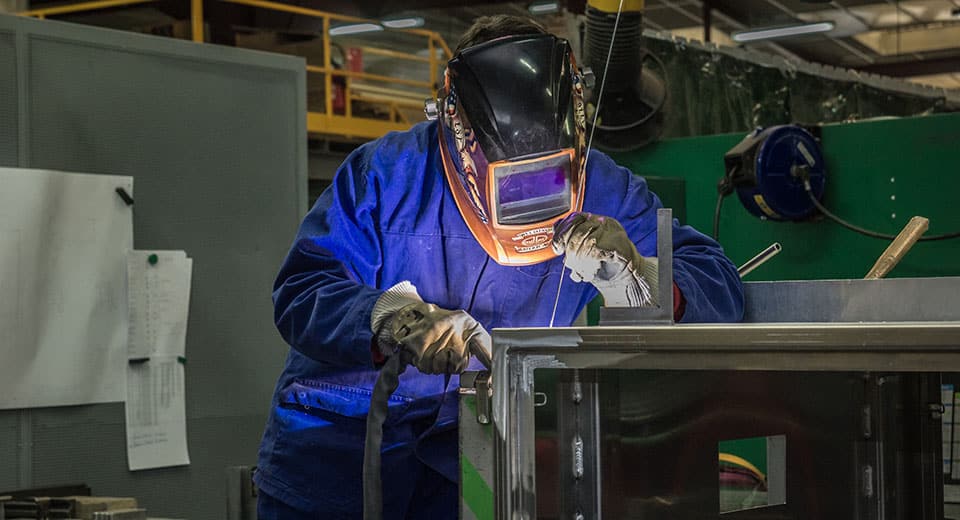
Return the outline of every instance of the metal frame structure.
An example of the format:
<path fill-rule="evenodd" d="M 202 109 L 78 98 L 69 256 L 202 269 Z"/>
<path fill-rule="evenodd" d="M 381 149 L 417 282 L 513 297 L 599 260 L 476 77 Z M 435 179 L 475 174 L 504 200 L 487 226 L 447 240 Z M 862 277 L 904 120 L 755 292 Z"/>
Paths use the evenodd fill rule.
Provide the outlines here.
<path fill-rule="evenodd" d="M 534 418 L 534 370 L 540 368 L 586 369 L 639 369 L 810 371 L 929 372 L 960 371 L 960 321 L 941 322 L 749 324 L 519 329 L 494 330 L 494 487 L 496 518 L 529 519 L 536 517 L 535 429 Z M 596 445 L 582 443 L 579 458 L 595 466 L 599 452 Z M 597 488 L 599 475 L 586 465 L 579 486 Z"/>
<path fill-rule="evenodd" d="M 392 131 L 407 130 L 412 124 L 402 110 L 422 110 L 424 98 L 435 97 L 440 65 L 453 57 L 450 48 L 438 32 L 422 29 L 385 29 L 425 39 L 426 57 L 415 54 L 366 46 L 362 48 L 364 53 L 412 62 L 425 63 L 429 68 L 429 79 L 422 80 L 368 73 L 334 68 L 331 58 L 331 38 L 329 31 L 333 22 L 363 23 L 378 23 L 377 21 L 265 0 L 219 0 L 223 2 L 265 10 L 317 18 L 322 24 L 323 64 L 306 64 L 307 77 L 320 75 L 325 94 L 323 112 L 307 111 L 307 129 L 310 134 L 320 136 L 338 136 L 350 139 L 373 139 Z M 64 15 L 152 3 L 158 0 L 95 0 L 68 5 L 25 11 L 19 15 L 43 19 Z M 184 0 L 190 4 L 191 40 L 198 43 L 205 41 L 203 0 Z M 344 78 L 345 114 L 334 113 L 332 92 L 334 78 Z M 387 118 L 364 117 L 353 114 L 352 106 L 354 101 L 381 108 L 388 114 Z M 402 85 L 417 90 L 403 90 L 379 86 L 383 84 Z M 370 82 L 374 85 L 359 85 L 356 80 Z"/>

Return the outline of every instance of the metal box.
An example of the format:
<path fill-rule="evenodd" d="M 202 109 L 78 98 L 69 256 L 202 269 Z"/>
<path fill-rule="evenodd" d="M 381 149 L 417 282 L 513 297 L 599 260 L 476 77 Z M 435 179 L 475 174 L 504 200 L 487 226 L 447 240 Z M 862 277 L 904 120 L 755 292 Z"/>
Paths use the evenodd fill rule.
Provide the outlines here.
<path fill-rule="evenodd" d="M 797 322 L 708 325 L 676 325 L 496 330 L 492 396 L 465 385 L 461 401 L 462 518 L 605 518 L 779 518 L 942 519 L 942 486 L 940 372 L 960 371 L 960 316 L 942 311 L 944 303 L 960 309 L 960 278 L 928 280 L 794 282 L 804 287 L 748 283 L 748 301 L 778 301 L 769 311 L 747 304 L 751 317 L 783 316 L 783 307 L 805 300 L 793 313 Z M 764 441 L 762 490 L 731 487 L 730 471 L 721 446 L 748 438 Z M 482 399 L 492 399 L 492 425 L 479 424 L 476 412 Z M 892 300 L 869 298 L 892 291 L 901 295 L 896 312 L 881 308 Z M 856 321 L 867 315 L 873 320 L 896 314 L 911 321 Z M 848 321 L 832 323 L 818 320 L 832 317 Z"/>

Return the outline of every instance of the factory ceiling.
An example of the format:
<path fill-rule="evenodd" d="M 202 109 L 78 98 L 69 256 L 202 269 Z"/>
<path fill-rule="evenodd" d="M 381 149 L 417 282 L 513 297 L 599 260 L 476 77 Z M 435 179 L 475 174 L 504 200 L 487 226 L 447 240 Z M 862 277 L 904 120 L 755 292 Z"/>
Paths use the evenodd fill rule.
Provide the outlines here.
<path fill-rule="evenodd" d="M 834 28 L 828 32 L 740 44 L 774 53 L 820 63 L 906 78 L 948 88 L 960 88 L 960 0 L 652 0 L 646 0 L 644 23 L 646 28 L 704 40 L 704 25 L 709 25 L 710 40 L 716 43 L 739 45 L 730 38 L 739 31 L 820 22 L 831 22 Z M 486 0 L 385 0 L 377 2 L 362 2 L 347 0 L 293 0 L 285 3 L 378 20 L 415 16 L 423 19 L 425 28 L 437 31 L 452 45 L 475 17 L 488 14 L 509 13 L 538 17 L 553 30 L 562 33 L 570 29 L 569 18 L 557 13 L 530 13 L 531 2 L 493 2 Z M 279 29 L 307 37 L 320 29 L 313 20 L 291 15 L 258 13 L 248 8 L 207 0 L 206 8 L 211 18 L 234 27 Z M 102 11 L 70 16 L 71 21 L 121 28 L 148 24 L 151 17 L 164 16 L 180 19 L 188 16 L 185 1 L 164 0 L 152 7 Z M 351 39 L 376 39 L 379 45 L 393 36 L 388 31 L 369 35 L 352 35 Z M 560 5 L 573 12 L 582 11 L 584 0 L 560 0 Z M 33 0 L 29 5 L 30 9 L 65 3 L 61 1 Z M 387 44 L 402 46 L 402 41 Z M 547 0 L 534 0 L 540 5 Z"/>

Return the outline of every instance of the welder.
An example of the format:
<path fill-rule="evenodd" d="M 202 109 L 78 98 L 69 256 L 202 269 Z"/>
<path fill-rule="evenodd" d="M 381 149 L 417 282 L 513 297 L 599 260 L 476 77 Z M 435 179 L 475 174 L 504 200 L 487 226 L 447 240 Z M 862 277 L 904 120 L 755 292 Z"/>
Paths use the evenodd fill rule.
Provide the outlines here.
<path fill-rule="evenodd" d="M 489 341 L 488 330 L 497 327 L 548 326 L 553 315 L 557 326 L 569 326 L 599 292 L 609 306 L 656 302 L 656 210 L 662 205 L 643 180 L 596 150 L 587 153 L 583 74 L 568 43 L 523 17 L 482 17 L 464 35 L 446 69 L 444 84 L 438 93 L 436 119 L 362 145 L 347 158 L 305 219 L 276 280 L 274 295 L 276 325 L 291 348 L 276 390 L 256 473 L 260 519 L 360 518 L 362 507 L 362 469 L 365 421 L 378 368 L 391 356 L 401 356 L 408 364 L 390 401 L 383 429 L 382 469 L 384 518 L 456 518 L 458 500 L 457 373 L 480 364 L 469 355 L 471 344 Z M 691 228 L 674 222 L 674 318 L 686 322 L 736 321 L 742 316 L 742 290 L 736 270 L 717 243 Z M 576 283 L 560 284 L 567 272 Z"/>

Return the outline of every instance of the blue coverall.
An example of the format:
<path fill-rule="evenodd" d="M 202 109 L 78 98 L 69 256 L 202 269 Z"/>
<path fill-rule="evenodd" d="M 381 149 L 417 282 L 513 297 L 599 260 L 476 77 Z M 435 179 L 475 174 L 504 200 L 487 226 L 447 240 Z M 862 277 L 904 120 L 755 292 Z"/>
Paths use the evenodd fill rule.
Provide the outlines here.
<path fill-rule="evenodd" d="M 414 283 L 423 300 L 448 309 L 464 309 L 486 328 L 548 326 L 562 269 L 562 258 L 531 266 L 513 267 L 496 264 L 483 250 L 465 225 L 443 174 L 435 122 L 424 122 L 405 132 L 393 133 L 358 148 L 347 158 L 305 219 L 277 278 L 274 295 L 276 326 L 291 348 L 277 386 L 260 452 L 255 480 L 262 494 L 261 509 L 265 517 L 294 518 L 297 509 L 307 518 L 359 518 L 362 507 L 361 480 L 365 418 L 376 373 L 371 357 L 370 311 L 384 290 L 405 279 Z M 411 367 L 401 376 L 384 429 L 383 460 L 384 511 L 386 518 L 456 518 L 458 467 L 457 442 L 457 376 L 425 375 Z M 674 280 L 686 300 L 683 322 L 730 322 L 742 318 L 742 288 L 735 268 L 712 239 L 674 222 Z M 656 209 L 662 206 L 643 180 L 595 150 L 589 155 L 583 211 L 617 218 L 644 256 L 656 255 Z M 554 324 L 568 327 L 597 292 L 591 284 L 564 282 Z"/>

